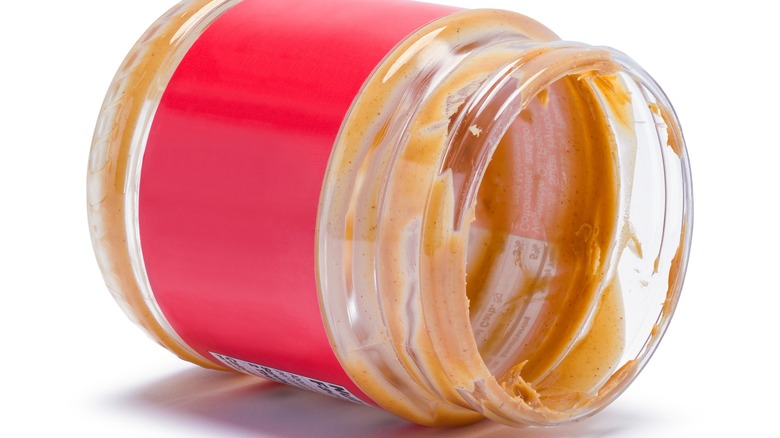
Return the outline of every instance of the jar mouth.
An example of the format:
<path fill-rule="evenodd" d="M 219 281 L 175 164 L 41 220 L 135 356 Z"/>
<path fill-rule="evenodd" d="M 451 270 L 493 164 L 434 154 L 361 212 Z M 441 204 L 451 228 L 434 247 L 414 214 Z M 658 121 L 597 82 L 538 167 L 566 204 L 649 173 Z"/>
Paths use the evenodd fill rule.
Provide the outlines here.
<path fill-rule="evenodd" d="M 592 415 L 613 400 L 641 370 L 660 340 L 679 296 L 690 240 L 691 209 L 690 178 L 682 136 L 671 106 L 654 81 L 628 58 L 611 49 L 559 41 L 525 16 L 497 11 L 467 11 L 436 21 L 402 44 L 374 73 L 350 111 L 334 148 L 323 188 L 318 228 L 318 278 L 325 325 L 339 360 L 358 386 L 387 410 L 423 424 L 459 424 L 486 416 L 506 424 L 553 424 Z M 610 333 L 610 325 L 623 324 L 614 343 L 596 378 L 562 379 L 563 371 L 589 372 L 585 350 L 604 347 L 601 333 Z M 545 135 L 557 119 L 568 136 L 544 144 Z M 556 201 L 572 203 L 564 212 L 545 206 Z M 560 145 L 579 150 L 566 160 Z M 573 217 L 580 221 L 562 232 L 562 225 Z M 574 314 L 562 312 L 570 303 L 579 309 Z M 556 174 L 542 187 L 545 172 Z M 576 194 L 580 181 L 588 195 Z M 534 219 L 550 225 L 533 228 Z M 540 145 L 523 138 L 541 138 Z M 556 196 L 526 196 L 543 192 Z M 535 168 L 536 162 L 555 164 Z"/>
<path fill-rule="evenodd" d="M 500 422 L 549 424 L 586 417 L 607 406 L 633 381 L 652 355 L 669 322 L 680 293 L 690 241 L 691 206 L 689 169 L 680 127 L 666 96 L 648 75 L 623 54 L 612 49 L 556 41 L 541 46 L 531 60 L 520 63 L 488 87 L 481 100 L 459 115 L 450 134 L 439 175 L 462 169 L 457 160 L 473 164 L 461 183 L 454 183 L 454 230 L 466 239 L 466 289 L 471 327 L 480 355 L 491 375 L 481 390 L 471 393 L 472 403 Z"/>

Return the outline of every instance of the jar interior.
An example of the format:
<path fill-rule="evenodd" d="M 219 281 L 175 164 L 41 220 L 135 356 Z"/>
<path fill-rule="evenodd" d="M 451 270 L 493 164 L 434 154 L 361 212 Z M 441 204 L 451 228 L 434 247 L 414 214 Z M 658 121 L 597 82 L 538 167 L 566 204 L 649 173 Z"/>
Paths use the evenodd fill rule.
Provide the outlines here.
<path fill-rule="evenodd" d="M 669 285 L 648 287 L 659 269 L 649 269 L 633 216 L 641 216 L 643 236 L 649 239 L 663 222 L 665 189 L 662 155 L 668 143 L 667 126 L 638 84 L 625 75 L 590 72 L 561 77 L 538 94 L 510 124 L 494 151 L 477 191 L 473 222 L 469 225 L 466 280 L 472 330 L 484 362 L 510 395 L 517 396 L 534 390 L 545 407 L 559 411 L 574 410 L 596 397 L 614 375 L 642 355 L 655 333 Z M 476 139 L 481 134 L 474 126 L 471 133 Z M 648 246 L 658 247 L 661 242 L 647 241 Z"/>

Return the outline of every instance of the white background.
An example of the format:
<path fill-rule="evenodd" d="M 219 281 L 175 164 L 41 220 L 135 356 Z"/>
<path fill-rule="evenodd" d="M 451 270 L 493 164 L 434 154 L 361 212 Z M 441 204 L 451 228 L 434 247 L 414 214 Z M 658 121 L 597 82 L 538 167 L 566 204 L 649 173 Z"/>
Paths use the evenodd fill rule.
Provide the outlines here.
<path fill-rule="evenodd" d="M 780 330 L 780 237 L 778 218 L 780 97 L 777 58 L 780 52 L 776 16 L 767 9 L 772 2 L 590 1 L 441 1 L 458 6 L 511 8 L 540 20 L 566 39 L 613 46 L 630 54 L 664 86 L 682 120 L 693 167 L 696 217 L 693 249 L 683 296 L 667 336 L 645 371 L 620 399 L 592 420 L 555 429 L 519 431 L 488 423 L 452 430 L 415 427 L 384 413 L 246 377 L 202 370 L 179 360 L 149 340 L 124 317 L 105 289 L 93 257 L 86 224 L 85 201 L 86 164 L 93 128 L 105 92 L 117 67 L 138 36 L 175 1 L 152 0 L 116 1 L 8 1 L 0 13 L 0 379 L 0 435 L 68 435 L 155 436 L 382 437 L 386 436 L 525 437 L 678 437 L 714 435 L 776 436 L 780 388 L 776 355 Z"/>

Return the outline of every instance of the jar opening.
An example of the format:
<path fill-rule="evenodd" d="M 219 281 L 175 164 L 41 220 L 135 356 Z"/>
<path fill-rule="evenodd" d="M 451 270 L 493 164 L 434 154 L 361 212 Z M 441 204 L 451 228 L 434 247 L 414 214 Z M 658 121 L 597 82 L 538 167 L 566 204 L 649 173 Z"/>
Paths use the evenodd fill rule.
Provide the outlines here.
<path fill-rule="evenodd" d="M 537 391 L 544 405 L 571 408 L 576 394 L 593 395 L 615 369 L 622 352 L 623 336 L 621 295 L 611 281 L 604 281 L 618 226 L 618 182 L 612 134 L 591 85 L 580 75 L 569 75 L 555 81 L 536 96 L 510 125 L 501 139 L 487 167 L 476 196 L 475 219 L 469 226 L 466 282 L 472 328 L 483 359 L 493 375 L 506 382 L 522 363 L 522 378 Z"/>
<path fill-rule="evenodd" d="M 553 424 L 585 417 L 605 407 L 630 383 L 656 347 L 678 296 L 687 252 L 690 193 L 683 143 L 671 106 L 649 76 L 618 51 L 556 40 L 554 35 L 528 39 L 528 18 L 494 11 L 472 11 L 435 22 L 402 45 L 370 78 L 347 118 L 331 158 L 321 200 L 319 250 L 321 297 L 333 345 L 350 376 L 384 407 L 424 424 L 459 424 L 483 416 L 509 424 Z"/>
<path fill-rule="evenodd" d="M 582 418 L 603 408 L 627 387 L 652 354 L 671 316 L 681 285 L 680 263 L 684 263 L 690 236 L 690 186 L 683 141 L 671 105 L 657 86 L 641 69 L 620 53 L 606 48 L 605 58 L 585 68 L 578 66 L 537 89 L 539 94 L 527 98 L 518 116 L 510 120 L 500 111 L 513 106 L 504 101 L 485 102 L 477 112 L 483 120 L 508 120 L 494 125 L 500 135 L 480 131 L 478 124 L 471 124 L 472 143 L 478 148 L 493 148 L 491 158 L 485 161 L 472 198 L 473 220 L 468 224 L 465 278 L 471 328 L 482 360 L 505 393 L 547 418 L 542 423 L 557 422 L 556 418 Z M 513 412 L 493 413 L 499 421 L 515 422 Z M 501 393 L 482 397 L 504 399 Z M 468 207 L 461 214 L 468 218 Z"/>

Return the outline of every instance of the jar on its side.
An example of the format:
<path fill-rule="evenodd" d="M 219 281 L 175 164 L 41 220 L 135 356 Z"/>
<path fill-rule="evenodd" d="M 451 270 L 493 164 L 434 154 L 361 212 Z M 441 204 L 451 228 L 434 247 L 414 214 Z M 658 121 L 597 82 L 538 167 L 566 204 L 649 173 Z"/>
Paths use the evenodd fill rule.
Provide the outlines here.
<path fill-rule="evenodd" d="M 406 1 L 315 0 L 196 0 L 183 2 L 158 21 L 139 41 L 119 71 L 102 109 L 90 158 L 89 215 L 93 244 L 107 285 L 127 314 L 164 346 L 185 359 L 207 367 L 238 370 L 357 402 L 375 405 L 423 425 L 454 425 L 488 418 L 511 425 L 560 423 L 592 415 L 616 398 L 638 374 L 658 345 L 678 301 L 690 247 L 692 204 L 690 172 L 682 134 L 671 104 L 653 79 L 625 55 L 612 49 L 564 41 L 530 17 L 499 10 L 466 10 Z"/>

